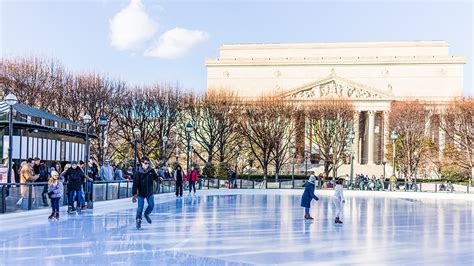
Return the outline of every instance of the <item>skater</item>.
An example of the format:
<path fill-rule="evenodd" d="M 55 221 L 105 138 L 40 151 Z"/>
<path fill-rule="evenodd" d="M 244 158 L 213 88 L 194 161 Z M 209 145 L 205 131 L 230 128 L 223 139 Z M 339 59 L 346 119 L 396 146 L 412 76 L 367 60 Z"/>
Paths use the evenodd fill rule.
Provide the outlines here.
<path fill-rule="evenodd" d="M 154 198 L 153 191 L 154 185 L 153 181 L 158 181 L 158 176 L 155 171 L 150 165 L 150 161 L 148 157 L 144 156 L 141 161 L 141 165 L 138 169 L 134 176 L 132 192 L 133 196 L 132 202 L 135 203 L 138 197 L 138 206 L 136 216 L 136 228 L 139 229 L 141 228 L 141 223 L 145 198 L 147 201 L 148 205 L 145 211 L 144 216 L 147 222 L 150 224 L 153 222 L 149 216 L 153 210 L 154 206 Z"/>
<path fill-rule="evenodd" d="M 305 207 L 305 214 L 304 219 L 307 220 L 311 220 L 315 219 L 310 216 L 310 212 L 311 200 L 314 199 L 318 202 L 319 199 L 314 193 L 316 177 L 313 175 L 311 175 L 308 181 L 305 183 L 304 188 L 304 192 L 302 196 L 301 203 L 301 207 Z"/>
<path fill-rule="evenodd" d="M 334 191 L 335 191 L 333 201 L 335 208 L 336 217 L 335 218 L 335 222 L 336 224 L 340 224 L 344 223 L 340 220 L 340 215 L 342 208 L 342 206 L 345 202 L 345 200 L 343 196 L 343 180 L 344 179 L 340 178 L 336 181 L 336 185 Z"/>
<path fill-rule="evenodd" d="M 80 211 L 82 200 L 82 186 L 86 177 L 84 173 L 78 166 L 77 161 L 71 161 L 71 167 L 65 172 L 64 177 L 67 182 L 68 182 L 67 186 L 68 194 L 68 200 L 69 208 L 68 213 L 75 213 L 78 208 Z M 74 206 L 74 202 L 76 198 L 77 202 L 77 209 Z"/>
<path fill-rule="evenodd" d="M 48 182 L 48 195 L 51 201 L 52 211 L 51 215 L 47 218 L 50 219 L 59 219 L 59 208 L 60 200 L 63 194 L 63 190 L 64 190 L 62 182 L 59 179 L 59 173 L 55 171 L 51 171 L 51 177 Z"/>
<path fill-rule="evenodd" d="M 174 171 L 175 189 L 176 197 L 182 197 L 183 193 L 183 180 L 185 177 L 184 171 L 182 169 L 180 165 L 179 164 L 176 168 L 175 173 Z"/>
<path fill-rule="evenodd" d="M 196 190 L 195 185 L 198 180 L 198 175 L 197 170 L 193 167 L 191 167 L 191 171 L 188 174 L 187 179 L 189 183 L 189 194 L 190 196 L 193 189 L 194 193 L 195 194 L 196 194 Z"/>

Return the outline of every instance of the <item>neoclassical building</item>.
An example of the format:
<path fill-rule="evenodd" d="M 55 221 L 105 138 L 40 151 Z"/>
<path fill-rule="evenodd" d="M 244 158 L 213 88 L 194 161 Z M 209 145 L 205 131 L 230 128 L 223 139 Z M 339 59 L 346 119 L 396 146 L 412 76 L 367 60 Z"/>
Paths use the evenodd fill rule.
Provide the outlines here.
<path fill-rule="evenodd" d="M 384 160 L 384 148 L 389 139 L 387 116 L 392 101 L 416 99 L 436 105 L 443 105 L 455 97 L 463 97 L 463 72 L 467 57 L 450 55 L 447 41 L 408 41 L 402 42 L 321 43 L 285 44 L 237 44 L 221 46 L 219 58 L 206 60 L 208 88 L 225 88 L 237 92 L 241 97 L 254 98 L 264 95 L 279 95 L 293 101 L 309 101 L 317 99 L 342 97 L 351 100 L 356 112 L 354 119 L 356 136 L 353 148 L 356 164 L 371 166 L 382 164 Z M 435 124 L 432 133 L 442 146 L 444 140 Z"/>

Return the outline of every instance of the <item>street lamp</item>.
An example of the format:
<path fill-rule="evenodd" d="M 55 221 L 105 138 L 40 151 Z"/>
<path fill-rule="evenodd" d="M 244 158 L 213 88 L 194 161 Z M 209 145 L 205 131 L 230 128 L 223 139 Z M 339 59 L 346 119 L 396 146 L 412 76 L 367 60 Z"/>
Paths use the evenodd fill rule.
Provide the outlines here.
<path fill-rule="evenodd" d="M 163 136 L 162 138 L 163 144 L 163 158 L 164 164 L 166 167 L 167 160 L 166 151 L 168 138 L 167 136 Z"/>
<path fill-rule="evenodd" d="M 234 149 L 234 150 L 236 157 L 235 170 L 236 176 L 238 173 L 238 164 L 240 153 L 240 146 L 237 145 Z"/>
<path fill-rule="evenodd" d="M 292 144 L 290 150 L 292 157 L 292 188 L 294 188 L 294 175 L 295 161 L 296 153 L 296 149 L 294 145 L 295 144 Z"/>
<path fill-rule="evenodd" d="M 137 171 L 137 165 L 138 149 L 137 147 L 141 132 L 140 129 L 136 128 L 133 129 L 134 141 L 134 164 L 135 174 Z"/>
<path fill-rule="evenodd" d="M 191 122 L 188 122 L 186 126 L 187 142 L 187 172 L 189 172 L 190 167 L 190 163 L 189 159 L 190 159 L 191 146 L 191 133 L 193 129 L 193 126 Z"/>
<path fill-rule="evenodd" d="M 392 154 L 393 158 L 392 163 L 393 169 L 392 176 L 395 176 L 395 165 L 396 147 L 396 141 L 398 137 L 398 134 L 396 130 L 393 130 L 391 133 L 392 146 L 393 146 Z"/>
<path fill-rule="evenodd" d="M 4 101 L 6 102 L 10 109 L 9 116 L 9 138 L 8 159 L 8 166 L 7 183 L 11 183 L 13 167 L 12 166 L 13 136 L 13 107 L 17 102 L 17 97 L 14 95 L 10 93 L 5 97 Z"/>
<path fill-rule="evenodd" d="M 353 189 L 353 181 L 354 171 L 353 158 L 354 160 L 353 151 L 353 145 L 355 137 L 355 133 L 352 129 L 349 135 L 350 147 L 350 165 L 351 163 L 350 170 L 350 185 Z"/>
<path fill-rule="evenodd" d="M 99 125 L 101 129 L 102 136 L 101 137 L 101 141 L 100 158 L 100 162 L 101 166 L 103 165 L 104 161 L 104 157 L 105 151 L 104 153 L 105 145 L 105 127 L 107 126 L 108 120 L 107 116 L 103 115 L 100 115 L 99 118 Z"/>
<path fill-rule="evenodd" d="M 83 122 L 86 126 L 85 149 L 85 159 L 84 157 L 85 167 L 86 182 L 85 191 L 85 199 L 88 204 L 91 197 L 89 197 L 89 189 L 88 170 L 89 152 L 90 148 L 89 147 L 89 134 L 90 126 L 92 119 L 90 115 L 87 114 L 83 116 Z"/>
<path fill-rule="evenodd" d="M 176 138 L 175 142 L 176 148 L 175 156 L 176 160 L 176 163 L 178 163 L 179 157 L 179 145 L 178 140 L 179 142 L 178 137 L 179 137 L 177 132 L 175 138 Z"/>

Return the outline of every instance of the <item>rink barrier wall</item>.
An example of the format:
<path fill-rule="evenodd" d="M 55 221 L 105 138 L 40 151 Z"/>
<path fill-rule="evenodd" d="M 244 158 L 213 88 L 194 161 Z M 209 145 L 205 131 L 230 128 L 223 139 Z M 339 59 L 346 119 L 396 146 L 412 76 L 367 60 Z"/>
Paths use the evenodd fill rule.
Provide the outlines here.
<path fill-rule="evenodd" d="M 29 211 L 37 209 L 50 208 L 50 201 L 44 193 L 44 188 L 47 182 L 37 182 L 35 183 L 0 183 L 0 213 L 5 213 Z M 197 184 L 197 189 L 201 190 L 238 189 L 300 189 L 303 187 L 305 180 L 282 180 L 270 182 L 263 180 L 242 179 L 228 180 L 213 178 L 202 178 Z M 85 200 L 89 208 L 93 208 L 95 202 L 114 200 L 131 197 L 133 181 L 127 180 L 115 180 L 113 181 L 99 181 L 89 182 L 89 193 L 85 193 Z M 436 194 L 461 194 L 474 195 L 474 190 L 471 183 L 467 185 L 455 184 L 450 184 L 450 188 L 445 191 L 440 191 L 441 184 L 448 185 L 444 183 L 409 183 L 399 182 L 391 186 L 390 182 L 383 182 L 383 187 L 377 188 L 380 190 L 394 192 L 407 192 L 412 191 L 425 193 L 430 192 Z M 169 194 L 175 192 L 175 180 L 167 179 L 157 183 L 155 181 L 154 194 Z M 332 186 L 330 182 L 324 183 L 317 183 L 317 190 L 332 190 Z M 28 197 L 20 202 L 21 194 L 20 186 L 26 186 Z M 345 187 L 355 191 L 362 192 L 358 186 L 352 186 L 346 182 Z M 67 197 L 63 196 L 61 200 L 61 206 L 68 206 Z M 64 195 L 67 195 L 67 183 L 64 183 Z M 187 184 L 185 184 L 183 190 L 187 191 Z M 382 191 L 366 191 L 370 193 Z M 84 184 L 84 191 L 86 191 L 86 184 Z M 364 187 L 369 190 L 369 186 Z"/>

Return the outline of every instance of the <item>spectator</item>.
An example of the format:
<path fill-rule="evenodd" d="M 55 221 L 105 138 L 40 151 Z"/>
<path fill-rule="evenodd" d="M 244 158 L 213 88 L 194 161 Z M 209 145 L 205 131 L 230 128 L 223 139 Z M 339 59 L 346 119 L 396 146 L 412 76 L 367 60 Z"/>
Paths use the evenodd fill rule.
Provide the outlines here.
<path fill-rule="evenodd" d="M 126 180 L 123 178 L 123 174 L 122 170 L 123 166 L 123 162 L 120 161 L 116 166 L 114 172 L 114 180 Z"/>
<path fill-rule="evenodd" d="M 29 158 L 25 164 L 22 164 L 22 166 L 20 170 L 20 183 L 31 183 L 35 181 L 39 178 L 39 175 L 35 175 L 33 169 L 34 163 L 33 159 Z M 21 193 L 21 197 L 17 203 L 17 205 L 18 205 L 22 206 L 24 199 L 27 199 L 29 195 L 29 186 L 27 185 L 21 185 L 20 188 Z M 35 196 L 35 191 L 33 187 L 32 189 L 32 193 L 33 203 Z"/>
<path fill-rule="evenodd" d="M 106 181 L 110 181 L 114 180 L 114 170 L 112 166 L 110 164 L 110 160 L 107 159 L 105 162 L 105 165 L 101 167 L 100 172 L 100 176 L 101 180 Z"/>
<path fill-rule="evenodd" d="M 44 182 L 44 183 L 48 182 L 49 178 L 49 172 L 48 168 L 45 164 L 45 161 L 43 160 L 38 161 L 40 162 L 38 167 L 36 167 L 36 160 L 35 162 L 35 166 L 38 172 L 38 176 L 39 176 L 36 182 Z M 46 207 L 48 206 L 48 195 L 47 197 L 48 189 L 48 185 L 46 184 L 43 186 L 42 197 L 43 206 Z"/>
<path fill-rule="evenodd" d="M 175 187 L 176 198 L 177 197 L 182 197 L 183 193 L 183 180 L 185 179 L 185 175 L 180 165 L 178 165 L 174 173 Z"/>

